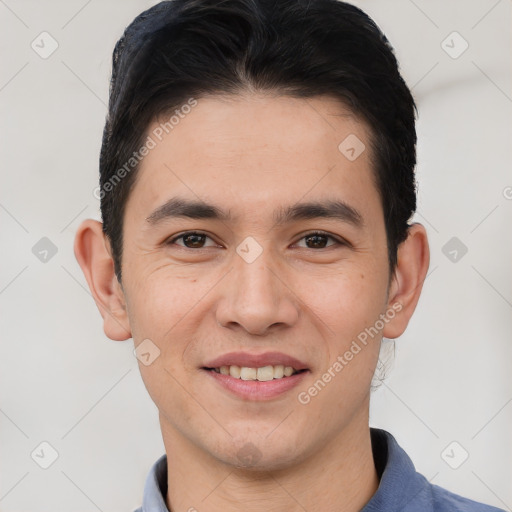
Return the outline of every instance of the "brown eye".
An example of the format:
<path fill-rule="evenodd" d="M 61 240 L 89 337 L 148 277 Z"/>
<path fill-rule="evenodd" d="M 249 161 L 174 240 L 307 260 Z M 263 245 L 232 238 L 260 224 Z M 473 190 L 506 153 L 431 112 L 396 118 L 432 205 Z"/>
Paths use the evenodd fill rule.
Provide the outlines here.
<path fill-rule="evenodd" d="M 319 232 L 313 232 L 315 233 L 310 233 L 302 237 L 301 241 L 304 240 L 306 248 L 313 249 L 323 249 L 330 246 L 335 245 L 342 245 L 342 243 L 334 238 L 334 237 L 325 233 Z M 335 243 L 328 244 L 329 239 Z"/>
<path fill-rule="evenodd" d="M 192 248 L 195 248 L 202 247 L 204 243 L 205 235 L 195 234 L 190 234 L 183 237 L 182 238 L 185 246 Z"/>
<path fill-rule="evenodd" d="M 192 249 L 199 249 L 207 246 L 205 244 L 206 240 L 212 240 L 207 235 L 202 233 L 196 232 L 186 232 L 172 239 L 167 242 L 168 245 L 173 245 L 173 244 Z M 179 239 L 183 243 L 176 243 Z M 213 243 L 209 246 L 214 246 L 217 245 Z"/>
<path fill-rule="evenodd" d="M 311 244 L 309 248 L 324 248 L 327 244 L 327 237 L 324 235 L 310 235 L 306 237 L 305 236 L 306 244 Z"/>

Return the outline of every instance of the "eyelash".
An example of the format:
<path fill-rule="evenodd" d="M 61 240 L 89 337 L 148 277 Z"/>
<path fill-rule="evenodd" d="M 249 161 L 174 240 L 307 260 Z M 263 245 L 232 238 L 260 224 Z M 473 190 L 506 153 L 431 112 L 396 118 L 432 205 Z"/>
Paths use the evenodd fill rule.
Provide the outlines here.
<path fill-rule="evenodd" d="M 308 237 L 315 236 L 323 236 L 329 238 L 336 243 L 326 247 L 318 249 L 310 249 L 316 251 L 317 251 L 338 245 L 339 246 L 345 246 L 349 244 L 326 232 L 320 231 L 313 231 L 307 233 L 300 238 L 299 241 L 303 240 Z M 176 241 L 184 238 L 190 235 L 197 235 L 204 236 L 211 239 L 206 233 L 195 231 L 189 231 L 181 234 L 170 239 L 165 242 L 166 245 L 173 245 Z M 204 249 L 205 247 L 196 248 L 192 248 L 179 245 L 184 249 L 195 250 Z M 308 249 L 307 247 L 304 248 Z"/>

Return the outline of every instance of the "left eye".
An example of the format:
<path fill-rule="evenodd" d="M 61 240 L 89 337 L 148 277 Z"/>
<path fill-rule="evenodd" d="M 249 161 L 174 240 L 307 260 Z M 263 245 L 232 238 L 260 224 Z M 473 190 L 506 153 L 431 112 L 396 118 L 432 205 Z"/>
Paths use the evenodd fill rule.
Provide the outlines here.
<path fill-rule="evenodd" d="M 319 232 L 314 232 L 303 236 L 300 240 L 304 240 L 306 244 L 306 248 L 318 249 L 322 249 L 329 246 L 338 244 L 338 246 L 342 244 L 332 236 L 325 233 Z M 328 245 L 327 244 L 328 239 L 332 240 L 335 243 Z M 313 245 L 308 247 L 307 244 Z"/>
<path fill-rule="evenodd" d="M 211 246 L 216 246 L 210 237 L 203 233 L 197 232 L 186 232 L 168 241 L 170 245 L 175 244 L 179 239 L 183 243 L 176 244 L 186 248 L 195 249 Z M 316 249 L 322 249 L 334 245 L 341 245 L 343 244 L 332 236 L 322 232 L 313 232 L 303 236 L 300 240 L 305 242 L 305 248 Z M 205 245 L 206 240 L 213 242 L 209 245 Z M 333 243 L 329 244 L 328 243 L 329 238 Z"/>

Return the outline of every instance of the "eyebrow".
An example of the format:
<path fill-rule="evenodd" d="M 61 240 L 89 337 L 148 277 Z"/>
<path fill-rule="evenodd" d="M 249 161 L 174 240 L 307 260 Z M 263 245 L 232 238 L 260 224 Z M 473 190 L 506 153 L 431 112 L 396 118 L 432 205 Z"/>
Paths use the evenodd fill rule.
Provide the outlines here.
<path fill-rule="evenodd" d="M 324 200 L 294 204 L 285 208 L 281 207 L 274 214 L 274 221 L 277 226 L 300 220 L 306 220 L 320 218 L 333 218 L 350 224 L 361 229 L 364 225 L 363 217 L 359 211 L 341 200 Z M 233 220 L 229 213 L 214 205 L 198 200 L 189 200 L 182 198 L 174 197 L 155 209 L 146 219 L 149 224 L 154 225 L 166 219 L 175 218 L 208 219 L 227 221 Z"/>

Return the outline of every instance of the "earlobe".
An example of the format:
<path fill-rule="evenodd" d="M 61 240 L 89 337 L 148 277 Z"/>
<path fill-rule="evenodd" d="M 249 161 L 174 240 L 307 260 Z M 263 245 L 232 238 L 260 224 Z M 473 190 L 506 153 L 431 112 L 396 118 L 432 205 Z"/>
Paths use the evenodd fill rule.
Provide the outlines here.
<path fill-rule="evenodd" d="M 388 304 L 388 308 L 392 308 L 397 312 L 393 319 L 388 322 L 383 331 L 383 336 L 391 339 L 396 338 L 403 334 L 417 305 L 428 270 L 430 259 L 428 240 L 424 226 L 418 223 L 414 223 L 409 227 L 407 239 L 398 247 L 398 263 L 391 283 Z M 402 305 L 398 309 L 397 304 Z"/>
<path fill-rule="evenodd" d="M 108 241 L 103 232 L 101 222 L 89 219 L 82 222 L 76 233 L 74 247 L 75 256 L 83 272 L 97 306 L 103 318 L 105 334 L 112 340 L 121 341 L 131 338 L 131 333 L 124 295 L 114 271 L 114 264 L 109 250 Z"/>

